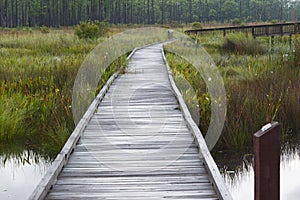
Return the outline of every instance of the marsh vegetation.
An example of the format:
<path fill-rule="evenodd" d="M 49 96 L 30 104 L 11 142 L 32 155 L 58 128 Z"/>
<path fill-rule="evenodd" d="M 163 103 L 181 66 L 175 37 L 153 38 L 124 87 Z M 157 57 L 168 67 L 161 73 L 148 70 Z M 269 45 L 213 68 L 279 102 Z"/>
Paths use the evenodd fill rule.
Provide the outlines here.
<path fill-rule="evenodd" d="M 220 148 L 236 148 L 240 149 L 251 148 L 253 133 L 260 129 L 262 125 L 274 120 L 279 121 L 283 126 L 282 137 L 284 140 L 299 131 L 300 109 L 299 105 L 300 97 L 299 90 L 300 92 L 299 38 L 295 36 L 291 45 L 289 42 L 289 37 L 276 37 L 273 46 L 269 37 L 261 38 L 254 40 L 252 37 L 242 33 L 235 33 L 224 37 L 220 34 L 193 36 L 207 51 L 211 56 L 219 70 L 224 80 L 227 96 L 227 114 L 222 137 L 218 144 Z M 199 126 L 203 133 L 206 133 L 210 120 L 210 97 L 207 91 L 204 81 L 198 78 L 202 76 L 191 65 L 184 60 L 172 54 L 168 54 L 167 57 L 175 75 L 178 74 L 184 75 L 186 80 L 191 84 L 198 95 L 200 122 Z M 185 97 L 187 102 L 189 102 L 189 97 Z"/>

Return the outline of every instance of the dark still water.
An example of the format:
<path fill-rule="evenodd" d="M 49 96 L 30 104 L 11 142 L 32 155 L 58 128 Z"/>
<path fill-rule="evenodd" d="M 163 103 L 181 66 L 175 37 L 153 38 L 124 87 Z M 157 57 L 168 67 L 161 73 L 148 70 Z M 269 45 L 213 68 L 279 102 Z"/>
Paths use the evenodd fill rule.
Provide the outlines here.
<path fill-rule="evenodd" d="M 11 158 L 7 158 L 4 156 L 0 156 L 1 165 L 0 168 L 0 200 L 23 200 L 28 199 L 30 195 L 38 184 L 50 165 L 49 161 L 46 161 L 38 156 L 33 157 L 27 153 L 22 153 L 24 154 L 17 157 Z"/>
<path fill-rule="evenodd" d="M 239 200 L 254 200 L 254 179 L 253 156 L 252 149 L 247 152 L 238 153 L 238 150 L 229 150 L 219 151 L 214 153 L 214 157 L 222 173 L 228 187 L 234 199 Z M 281 200 L 300 200 L 300 146 L 299 137 L 295 138 L 295 137 L 288 142 L 282 145 L 281 161 L 280 170 L 280 186 Z"/>

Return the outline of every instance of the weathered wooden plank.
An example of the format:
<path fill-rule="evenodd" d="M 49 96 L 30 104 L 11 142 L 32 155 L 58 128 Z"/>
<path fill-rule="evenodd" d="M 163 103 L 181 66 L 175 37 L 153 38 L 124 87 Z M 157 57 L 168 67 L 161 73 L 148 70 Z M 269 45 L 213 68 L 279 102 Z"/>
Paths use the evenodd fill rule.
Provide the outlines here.
<path fill-rule="evenodd" d="M 68 177 L 62 178 L 57 181 L 57 184 L 75 184 L 79 185 L 83 183 L 84 184 L 129 184 L 138 183 L 147 184 L 145 183 L 152 184 L 158 184 L 171 183 L 175 184 L 188 183 L 195 183 L 193 182 L 202 183 L 211 183 L 208 179 L 208 174 L 200 174 L 193 176 L 189 176 L 178 174 L 178 176 L 153 176 L 149 175 L 136 177 L 102 177 L 86 178 Z"/>

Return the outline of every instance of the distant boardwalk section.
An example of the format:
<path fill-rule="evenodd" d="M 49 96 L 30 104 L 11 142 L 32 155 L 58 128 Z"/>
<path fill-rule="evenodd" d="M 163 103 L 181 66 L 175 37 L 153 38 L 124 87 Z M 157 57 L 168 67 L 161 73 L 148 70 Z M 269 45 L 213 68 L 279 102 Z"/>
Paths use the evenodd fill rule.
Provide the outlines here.
<path fill-rule="evenodd" d="M 195 34 L 199 33 L 199 34 L 203 33 L 216 32 L 222 32 L 225 37 L 226 33 L 241 31 L 239 32 L 251 33 L 254 38 L 261 36 L 277 36 L 290 35 L 299 34 L 300 32 L 300 22 L 290 22 L 288 23 L 264 24 L 256 25 L 236 26 L 221 27 L 213 28 L 208 28 L 189 30 L 185 31 L 185 33 L 190 34 Z"/>

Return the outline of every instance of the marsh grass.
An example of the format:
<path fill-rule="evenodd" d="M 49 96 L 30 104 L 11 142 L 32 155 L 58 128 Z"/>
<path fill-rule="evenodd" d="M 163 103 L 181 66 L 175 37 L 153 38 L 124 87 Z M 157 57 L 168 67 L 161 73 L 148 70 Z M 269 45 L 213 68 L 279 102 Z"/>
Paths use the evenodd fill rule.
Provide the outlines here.
<path fill-rule="evenodd" d="M 275 38 L 274 47 L 282 50 L 274 51 L 265 50 L 262 55 L 260 49 L 269 45 L 269 38 L 260 38 L 258 47 L 259 51 L 251 50 L 252 46 L 243 45 L 243 50 L 238 53 L 235 51 L 224 51 L 223 44 L 228 40 L 220 35 L 203 35 L 195 37 L 211 55 L 217 66 L 224 80 L 227 96 L 227 114 L 222 136 L 218 143 L 219 147 L 232 148 L 246 148 L 252 144 L 253 134 L 265 124 L 274 120 L 279 121 L 282 125 L 282 139 L 297 133 L 300 129 L 300 108 L 299 104 L 300 100 L 300 89 L 299 38 L 296 37 L 291 47 L 285 38 Z M 183 60 L 171 54 L 167 54 L 167 58 L 175 74 L 178 73 L 184 75 L 197 92 L 200 110 L 200 128 L 204 134 L 208 127 L 210 120 L 210 98 L 206 91 L 206 87 L 204 83 L 195 81 L 200 74 L 195 74 L 193 67 Z M 246 44 L 249 40 L 245 34 L 243 39 L 242 34 L 238 34 L 230 37 L 237 38 L 241 43 Z M 246 48 L 250 48 L 249 53 Z M 192 97 L 184 97 L 188 99 Z"/>
<path fill-rule="evenodd" d="M 3 156 L 14 156 L 9 152 L 14 152 L 13 155 L 22 155 L 24 151 L 31 151 L 50 159 L 55 157 L 63 145 L 74 128 L 72 116 L 71 105 L 72 90 L 77 71 L 87 54 L 97 45 L 97 42 L 78 40 L 71 31 L 57 30 L 52 30 L 48 33 L 44 34 L 37 30 L 31 31 L 25 31 L 5 30 L 0 33 L 0 114 L 0 151 Z"/>
<path fill-rule="evenodd" d="M 252 38 L 252 36 L 246 35 L 242 33 L 237 33 L 235 34 L 231 34 L 226 37 L 222 45 L 221 43 L 221 48 L 223 51 L 232 52 L 236 54 L 242 54 L 254 55 L 263 54 L 267 52 L 267 50 L 265 46 L 263 46 L 261 42 Z"/>
<path fill-rule="evenodd" d="M 188 63 L 182 58 L 170 53 L 166 53 L 166 57 L 173 72 L 174 79 L 188 107 L 189 111 L 190 111 L 195 122 L 199 121 L 199 126 L 202 132 L 206 132 L 208 128 L 210 121 L 210 116 L 211 112 L 210 107 L 210 98 L 207 93 L 207 89 L 205 83 L 200 74 L 192 65 Z M 182 80 L 187 81 L 192 88 L 183 88 L 184 84 Z M 194 95 L 196 94 L 196 98 L 197 102 L 194 102 Z M 196 107 L 200 101 L 201 103 L 199 108 Z M 196 116 L 201 119 L 195 119 Z M 193 88 L 193 92 L 189 91 Z M 199 113 L 194 113 L 199 111 Z"/>

